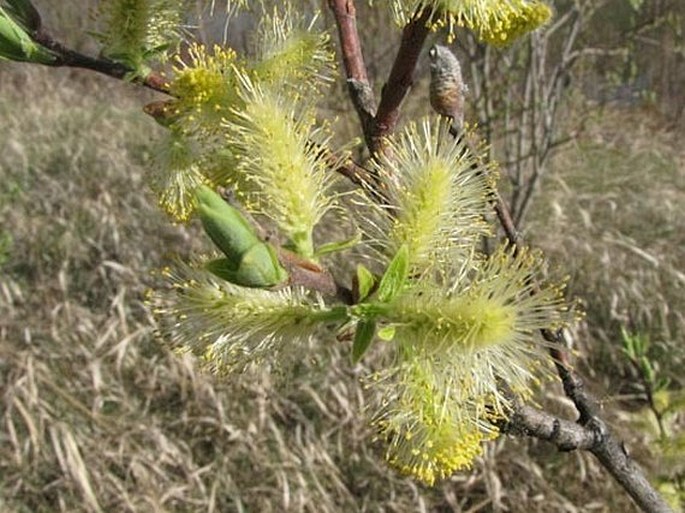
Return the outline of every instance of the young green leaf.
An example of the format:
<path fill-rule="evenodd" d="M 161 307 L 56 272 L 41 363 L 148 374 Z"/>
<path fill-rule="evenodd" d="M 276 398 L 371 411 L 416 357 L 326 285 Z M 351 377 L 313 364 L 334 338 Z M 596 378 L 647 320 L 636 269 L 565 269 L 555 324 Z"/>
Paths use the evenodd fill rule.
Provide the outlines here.
<path fill-rule="evenodd" d="M 315 256 L 319 257 L 330 253 L 337 252 L 351 248 L 357 245 L 361 240 L 361 236 L 358 234 L 353 237 L 347 240 L 339 241 L 328 243 L 322 245 L 317 248 Z"/>
<path fill-rule="evenodd" d="M 647 356 L 641 356 L 638 362 L 645 381 L 652 386 L 655 380 L 656 372 L 652 363 Z"/>
<path fill-rule="evenodd" d="M 376 328 L 376 323 L 372 320 L 360 320 L 357 325 L 352 350 L 352 359 L 353 363 L 357 363 L 368 349 L 370 346 L 375 334 Z"/>
<path fill-rule="evenodd" d="M 0 2 L 0 7 L 6 10 L 16 23 L 18 23 L 26 32 L 34 33 L 41 27 L 41 19 L 38 12 L 30 1 L 31 0 L 4 0 Z"/>
<path fill-rule="evenodd" d="M 388 302 L 394 298 L 401 290 L 407 279 L 409 271 L 408 250 L 407 245 L 403 244 L 400 248 L 395 256 L 388 266 L 379 284 L 377 292 L 377 299 L 381 302 Z"/>
<path fill-rule="evenodd" d="M 56 56 L 46 48 L 35 42 L 19 23 L 12 17 L 11 12 L 0 6 L 0 60 L 4 59 L 18 61 L 30 62 L 44 64 L 51 64 L 56 60 Z"/>
<path fill-rule="evenodd" d="M 393 340 L 396 332 L 396 326 L 392 325 L 388 325 L 379 329 L 377 334 L 380 339 L 384 341 L 389 342 Z"/>
<path fill-rule="evenodd" d="M 373 274 L 364 266 L 361 264 L 357 264 L 356 274 L 358 286 L 358 300 L 362 301 L 368 297 L 372 290 L 375 283 L 375 278 Z"/>

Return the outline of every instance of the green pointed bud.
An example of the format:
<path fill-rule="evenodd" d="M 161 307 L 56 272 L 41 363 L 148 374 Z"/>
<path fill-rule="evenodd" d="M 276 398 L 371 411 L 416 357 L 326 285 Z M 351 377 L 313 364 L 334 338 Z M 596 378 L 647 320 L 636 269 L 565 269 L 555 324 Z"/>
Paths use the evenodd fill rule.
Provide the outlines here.
<path fill-rule="evenodd" d="M 239 211 L 228 204 L 221 196 L 205 185 L 201 185 L 196 191 L 196 196 L 198 204 L 198 212 L 205 231 L 220 250 L 233 262 L 238 262 L 244 253 L 260 241 L 252 227 Z"/>
<path fill-rule="evenodd" d="M 11 15 L 10 11 L 0 6 L 0 59 L 46 64 L 51 64 L 56 60 L 56 56 L 46 48 L 36 43 L 20 24 L 15 21 Z"/>
<path fill-rule="evenodd" d="M 253 228 L 238 210 L 231 206 L 209 187 L 201 185 L 196 192 L 198 206 L 197 210 L 205 231 L 220 250 L 228 257 L 207 263 L 207 269 L 223 279 L 242 286 L 266 288 L 282 283 L 288 278 L 288 274 L 280 264 L 275 249 L 271 245 L 261 240 L 255 233 Z"/>
<path fill-rule="evenodd" d="M 273 286 L 283 282 L 288 278 L 288 274 L 280 265 L 274 248 L 266 243 L 259 243 L 246 252 L 238 263 L 225 258 L 210 261 L 205 265 L 206 269 L 222 279 L 242 286 L 263 288 Z"/>

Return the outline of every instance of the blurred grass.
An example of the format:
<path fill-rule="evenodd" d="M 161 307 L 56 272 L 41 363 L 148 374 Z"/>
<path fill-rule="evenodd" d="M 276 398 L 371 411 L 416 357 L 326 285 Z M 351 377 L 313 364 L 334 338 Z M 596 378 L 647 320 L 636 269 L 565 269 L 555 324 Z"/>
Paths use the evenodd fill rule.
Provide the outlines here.
<path fill-rule="evenodd" d="M 685 152 L 678 141 L 682 135 L 661 129 L 646 111 L 615 110 L 605 112 L 589 123 L 585 134 L 555 159 L 550 180 L 546 185 L 528 229 L 531 237 L 564 272 L 571 274 L 570 291 L 582 297 L 587 315 L 585 342 L 581 349 L 588 357 L 589 366 L 615 386 L 624 377 L 626 362 L 618 354 L 621 344 L 620 328 L 646 335 L 653 341 L 653 356 L 659 360 L 663 372 L 673 379 L 676 386 L 683 387 L 682 367 L 685 362 L 685 349 L 682 344 L 685 328 L 685 233 L 682 227 L 685 201 Z"/>
<path fill-rule="evenodd" d="M 682 226 L 685 212 L 685 150 L 682 146 L 682 133 L 665 130 L 647 109 L 619 110 L 606 110 L 587 122 L 587 132 L 553 160 L 550 181 L 545 184 L 528 229 L 530 241 L 544 249 L 551 263 L 561 272 L 570 274 L 569 294 L 581 300 L 587 318 L 575 330 L 578 364 L 590 387 L 603 404 L 611 426 L 631 447 L 631 454 L 651 469 L 653 482 L 672 499 L 675 510 L 680 511 L 684 503 L 685 459 L 682 442 L 685 433 L 684 380 L 682 370 L 685 360 L 685 231 Z M 648 355 L 659 377 L 670 383 L 659 395 L 661 412 L 667 420 L 665 438 L 661 437 L 654 413 L 649 411 L 640 376 L 623 352 L 622 329 L 650 340 Z"/>
<path fill-rule="evenodd" d="M 431 491 L 388 470 L 363 418 L 364 392 L 344 346 L 319 351 L 275 387 L 271 376 L 257 373 L 229 381 L 197 373 L 191 360 L 168 353 L 153 337 L 153 323 L 144 305 L 145 290 L 157 283 L 150 270 L 163 266 L 175 255 L 187 256 L 200 245 L 193 229 L 168 225 L 145 186 L 144 173 L 158 128 L 139 111 L 148 96 L 127 85 L 86 73 L 58 72 L 3 64 L 0 74 L 0 224 L 0 378 L 2 385 L 0 444 L 0 510 L 9 512 L 308 511 L 459 511 L 566 512 L 634 510 L 632 504 L 591 458 L 584 454 L 559 454 L 549 445 L 527 440 L 502 440 L 490 445 L 474 471 L 460 473 Z M 659 364 L 676 378 L 683 359 L 683 231 L 678 229 L 685 197 L 682 154 L 677 153 L 673 134 L 657 130 L 641 113 L 608 112 L 590 124 L 587 134 L 555 159 L 555 173 L 536 204 L 529 233 L 562 271 L 572 273 L 571 290 L 585 299 L 588 317 L 578 334 L 579 348 L 592 378 L 590 385 L 602 394 L 619 392 L 631 382 L 630 370 L 619 355 L 619 325 L 647 333 L 657 342 Z M 627 441 L 647 463 L 649 456 L 642 434 L 621 430 Z M 540 399 L 559 411 L 570 411 L 557 386 Z M 625 404 L 607 396 L 607 411 L 616 418 Z"/>

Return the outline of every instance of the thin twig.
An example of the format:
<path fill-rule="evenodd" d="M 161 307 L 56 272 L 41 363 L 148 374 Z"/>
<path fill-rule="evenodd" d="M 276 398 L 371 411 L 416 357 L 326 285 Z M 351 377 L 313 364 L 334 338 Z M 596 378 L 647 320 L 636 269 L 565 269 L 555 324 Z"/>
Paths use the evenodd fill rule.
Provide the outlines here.
<path fill-rule="evenodd" d="M 538 39 L 535 35 L 531 39 L 531 44 L 534 51 L 531 55 L 531 62 L 537 63 L 537 73 L 533 73 L 534 96 L 531 105 L 532 117 L 535 118 L 538 111 L 544 108 L 541 112 L 542 129 L 541 140 L 538 145 L 538 123 L 534 118 L 530 130 L 531 137 L 532 175 L 525 186 L 525 190 L 521 199 L 515 206 L 513 215 L 516 226 L 521 226 L 528 210 L 539 183 L 546 171 L 546 163 L 551 151 L 551 145 L 558 119 L 557 113 L 563 94 L 563 90 L 567 87 L 566 80 L 571 69 L 577 60 L 573 53 L 573 49 L 580 33 L 582 18 L 576 8 L 571 10 L 571 26 L 564 42 L 564 47 L 559 61 L 556 65 L 549 80 L 545 80 L 545 74 L 546 66 L 544 61 L 550 36 L 546 33 Z M 542 88 L 542 105 L 538 102 L 538 88 Z"/>
<path fill-rule="evenodd" d="M 94 58 L 68 48 L 51 37 L 48 33 L 41 29 L 36 32 L 33 36 L 38 43 L 52 51 L 58 58 L 50 65 L 56 67 L 73 67 L 86 69 L 98 72 L 117 79 L 123 80 L 131 77 L 131 81 L 135 83 L 158 92 L 169 93 L 168 82 L 160 75 L 152 71 L 144 77 L 135 75 L 133 69 L 121 63 L 102 58 Z"/>
<path fill-rule="evenodd" d="M 416 66 L 424 43 L 429 33 L 428 25 L 432 15 L 432 10 L 425 8 L 403 28 L 400 46 L 387 81 L 383 87 L 379 106 L 375 118 L 374 130 L 371 136 L 372 142 L 369 148 L 373 154 L 382 152 L 384 148 L 384 139 L 394 132 L 400 115 L 400 108 L 402 103 L 413 83 Z"/>
<path fill-rule="evenodd" d="M 601 435 L 598 431 L 590 429 L 577 423 L 557 418 L 543 411 L 538 410 L 517 401 L 509 419 L 500 426 L 501 432 L 512 435 L 533 437 L 553 443 L 562 451 L 581 450 L 590 450 L 601 441 Z"/>
<path fill-rule="evenodd" d="M 333 13 L 338 29 L 342 58 L 347 80 L 349 95 L 360 119 L 367 146 L 371 148 L 374 119 L 376 111 L 376 104 L 372 88 L 369 83 L 367 71 L 362 52 L 360 40 L 356 25 L 356 9 L 353 0 L 329 0 L 329 6 Z"/>
<path fill-rule="evenodd" d="M 337 24 L 341 50 L 351 99 L 359 115 L 365 140 L 369 149 L 372 154 L 382 153 L 384 146 L 384 139 L 395 130 L 400 114 L 400 107 L 413 83 L 413 77 L 423 45 L 429 32 L 428 23 L 432 15 L 431 9 L 422 9 L 403 29 L 400 46 L 387 80 L 382 89 L 380 103 L 376 112 L 375 101 L 368 81 L 367 70 L 363 58 L 359 36 L 356 27 L 356 12 L 354 0 L 329 0 L 329 6 L 333 13 Z"/>

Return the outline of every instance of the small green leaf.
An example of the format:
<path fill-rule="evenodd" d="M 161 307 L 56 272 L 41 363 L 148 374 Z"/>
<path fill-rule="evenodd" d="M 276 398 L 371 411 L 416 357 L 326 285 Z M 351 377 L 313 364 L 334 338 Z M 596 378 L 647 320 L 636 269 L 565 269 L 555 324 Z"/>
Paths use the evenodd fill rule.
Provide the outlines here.
<path fill-rule="evenodd" d="M 627 332 L 623 326 L 621 329 L 621 333 L 623 345 L 623 350 L 628 357 L 633 360 L 637 359 L 636 351 L 635 346 L 635 341 L 634 337 Z"/>
<path fill-rule="evenodd" d="M 654 386 L 654 391 L 657 392 L 668 389 L 671 383 L 671 379 L 668 377 L 663 377 L 663 376 L 658 378 Z"/>
<path fill-rule="evenodd" d="M 353 363 L 357 363 L 368 349 L 370 346 L 375 334 L 376 324 L 374 320 L 360 320 L 357 325 L 352 350 L 352 359 Z"/>
<path fill-rule="evenodd" d="M 649 341 L 647 337 L 640 334 L 633 335 L 635 348 L 636 352 L 638 356 L 642 356 L 646 355 L 649 347 Z"/>
<path fill-rule="evenodd" d="M 364 266 L 362 264 L 358 264 L 357 267 L 356 272 L 358 287 L 359 301 L 363 301 L 369 295 L 372 290 L 375 283 L 375 278 L 373 274 Z"/>
<path fill-rule="evenodd" d="M 396 332 L 396 327 L 393 325 L 389 325 L 383 327 L 379 329 L 377 334 L 380 339 L 384 341 L 389 342 L 393 340 Z"/>
<path fill-rule="evenodd" d="M 407 279 L 409 271 L 409 266 L 408 249 L 405 243 L 400 248 L 395 256 L 388 266 L 382 278 L 378 287 L 377 294 L 378 301 L 383 302 L 388 302 L 394 298 L 401 290 Z"/>
<path fill-rule="evenodd" d="M 640 368 L 646 382 L 650 384 L 654 384 L 656 373 L 651 361 L 645 356 L 644 356 L 639 359 Z"/>
<path fill-rule="evenodd" d="M 361 236 L 358 234 L 351 238 L 346 240 L 335 242 L 327 243 L 320 246 L 316 249 L 315 256 L 317 257 L 351 248 L 357 245 L 361 240 Z"/>

